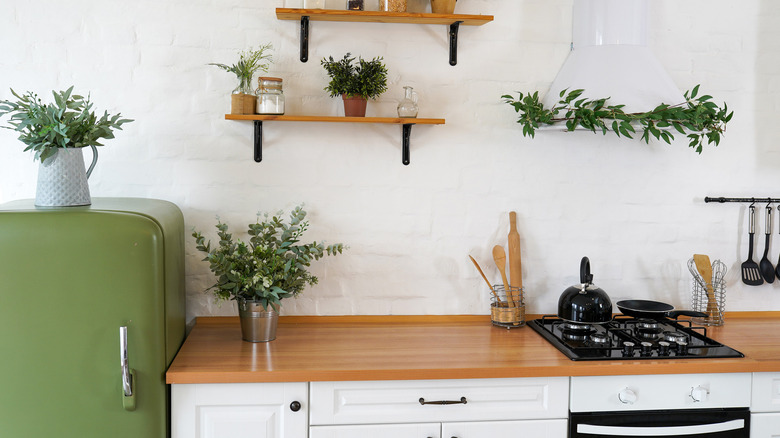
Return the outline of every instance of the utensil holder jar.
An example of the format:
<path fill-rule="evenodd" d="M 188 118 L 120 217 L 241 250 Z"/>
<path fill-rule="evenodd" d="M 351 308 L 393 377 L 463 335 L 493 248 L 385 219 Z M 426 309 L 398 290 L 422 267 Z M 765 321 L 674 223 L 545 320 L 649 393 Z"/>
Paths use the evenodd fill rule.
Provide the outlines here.
<path fill-rule="evenodd" d="M 524 293 L 523 288 L 513 287 L 509 287 L 508 291 L 501 285 L 494 285 L 491 294 L 491 321 L 493 325 L 504 327 L 509 329 L 524 326 L 526 322 L 525 319 L 525 312 Z"/>
<path fill-rule="evenodd" d="M 695 268 L 688 266 L 692 269 L 691 290 L 691 310 L 706 313 L 711 316 L 707 318 L 694 317 L 690 318 L 693 323 L 705 326 L 723 326 L 724 320 L 726 287 L 725 274 L 727 269 L 724 263 L 719 260 L 715 260 L 712 265 L 712 280 L 711 284 L 706 283 L 703 278 L 699 274 L 695 272 Z M 713 295 L 715 302 L 714 311 L 710 313 L 709 298 L 707 287 L 712 287 Z M 694 265 L 693 259 L 691 259 L 688 265 Z"/>

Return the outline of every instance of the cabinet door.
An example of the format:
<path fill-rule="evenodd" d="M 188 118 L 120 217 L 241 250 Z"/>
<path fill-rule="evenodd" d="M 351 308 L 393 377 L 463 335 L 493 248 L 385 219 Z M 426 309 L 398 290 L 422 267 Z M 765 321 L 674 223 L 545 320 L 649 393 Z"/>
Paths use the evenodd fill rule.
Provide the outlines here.
<path fill-rule="evenodd" d="M 751 414 L 751 423 L 750 438 L 780 438 L 780 413 L 774 413 L 770 414 Z"/>
<path fill-rule="evenodd" d="M 440 438 L 440 423 L 423 423 L 425 424 L 363 425 L 325 426 L 311 426 L 309 438 L 364 438 L 368 437 L 373 438 Z"/>
<path fill-rule="evenodd" d="M 486 422 L 444 423 L 442 427 L 442 438 L 515 438 L 522 437 L 545 438 L 566 438 L 568 431 L 566 419 L 548 419 L 546 420 L 533 420 Z"/>
<path fill-rule="evenodd" d="M 307 415 L 308 387 L 307 383 L 250 383 L 245 384 L 172 384 L 172 438 L 297 438 L 306 437 L 308 426 Z"/>

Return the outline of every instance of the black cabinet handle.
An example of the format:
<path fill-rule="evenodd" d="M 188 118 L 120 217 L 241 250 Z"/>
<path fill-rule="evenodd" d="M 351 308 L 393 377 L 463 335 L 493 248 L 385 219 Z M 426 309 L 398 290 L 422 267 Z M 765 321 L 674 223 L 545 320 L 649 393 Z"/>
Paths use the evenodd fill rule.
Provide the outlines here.
<path fill-rule="evenodd" d="M 460 400 L 454 401 L 456 400 L 451 400 L 429 401 L 425 401 L 425 399 L 421 397 L 419 400 L 420 405 L 425 405 L 429 404 L 434 405 L 442 405 L 463 404 L 467 404 L 467 400 L 466 397 L 461 397 Z"/>
<path fill-rule="evenodd" d="M 293 401 L 290 405 L 290 409 L 294 412 L 298 412 L 301 408 L 301 403 L 297 401 Z"/>

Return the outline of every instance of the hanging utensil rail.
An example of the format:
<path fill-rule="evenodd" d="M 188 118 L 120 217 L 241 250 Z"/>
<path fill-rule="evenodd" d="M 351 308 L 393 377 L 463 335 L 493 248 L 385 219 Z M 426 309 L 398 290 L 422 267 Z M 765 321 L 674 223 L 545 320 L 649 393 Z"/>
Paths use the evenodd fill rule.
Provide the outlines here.
<path fill-rule="evenodd" d="M 733 202 L 752 203 L 780 203 L 780 198 L 762 198 L 758 197 L 742 198 L 718 197 L 705 197 L 704 200 L 705 203 L 714 203 L 712 202 L 721 203 Z"/>

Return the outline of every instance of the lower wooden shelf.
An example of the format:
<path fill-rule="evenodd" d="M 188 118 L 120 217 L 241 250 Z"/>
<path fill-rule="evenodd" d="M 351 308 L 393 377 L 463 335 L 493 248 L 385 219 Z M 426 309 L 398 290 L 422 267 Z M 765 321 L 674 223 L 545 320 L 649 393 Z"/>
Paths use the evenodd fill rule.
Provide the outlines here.
<path fill-rule="evenodd" d="M 410 143 L 411 127 L 417 124 L 422 125 L 440 125 L 445 124 L 445 119 L 435 118 L 403 118 L 381 117 L 354 117 L 320 116 L 274 115 L 268 115 L 248 114 L 244 115 L 234 114 L 225 114 L 225 120 L 250 121 L 254 121 L 254 159 L 257 163 L 262 161 L 262 137 L 263 121 L 311 122 L 354 123 L 392 124 L 401 125 L 402 129 L 402 163 L 407 166 L 410 162 Z"/>

